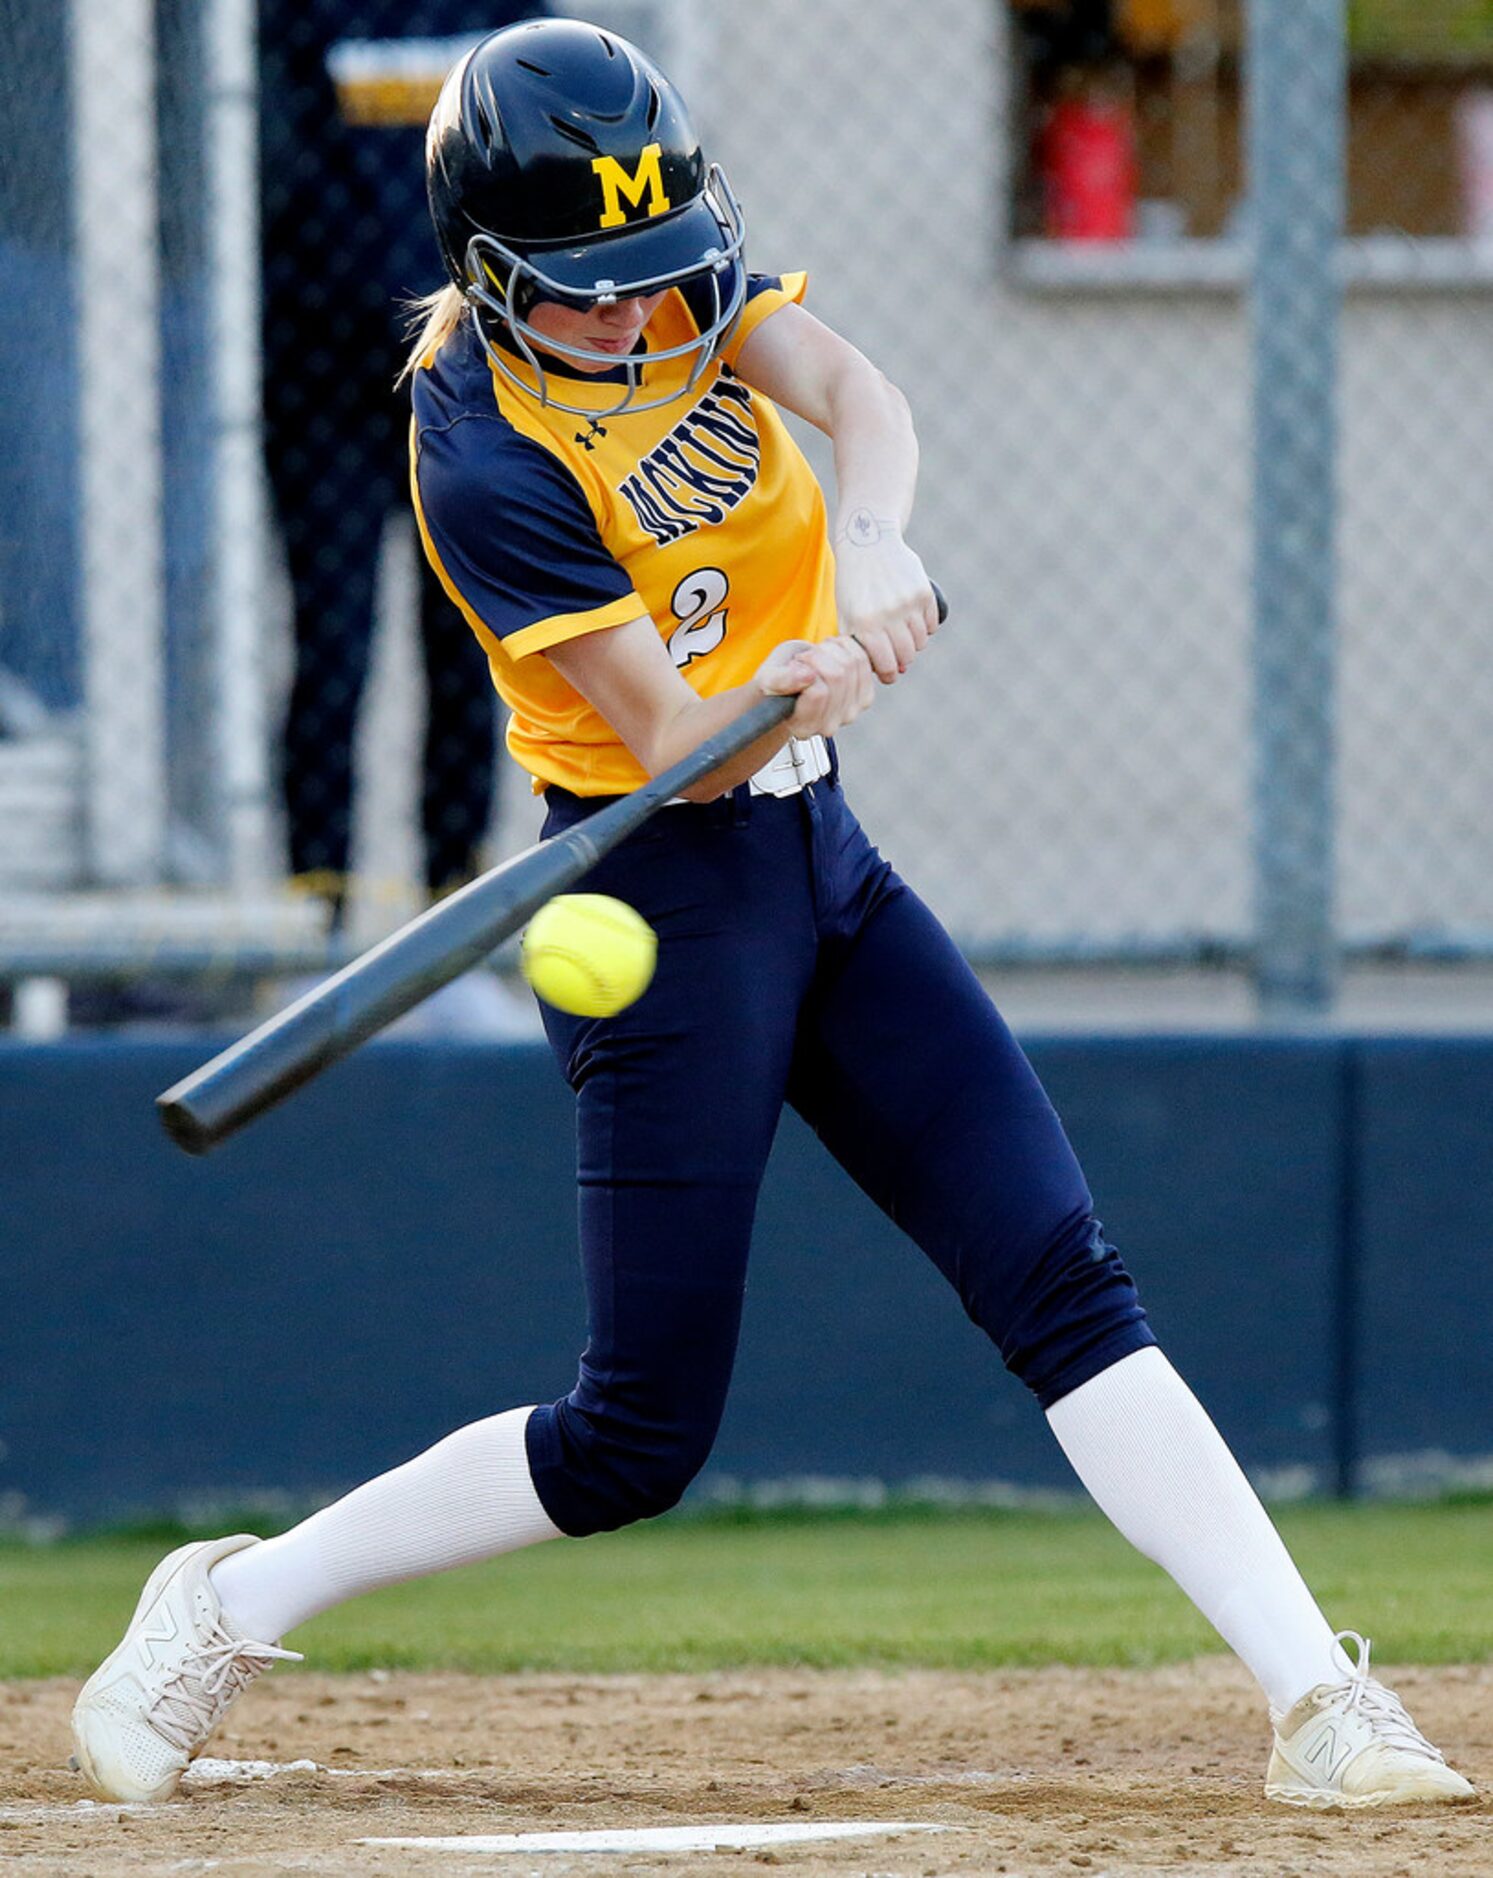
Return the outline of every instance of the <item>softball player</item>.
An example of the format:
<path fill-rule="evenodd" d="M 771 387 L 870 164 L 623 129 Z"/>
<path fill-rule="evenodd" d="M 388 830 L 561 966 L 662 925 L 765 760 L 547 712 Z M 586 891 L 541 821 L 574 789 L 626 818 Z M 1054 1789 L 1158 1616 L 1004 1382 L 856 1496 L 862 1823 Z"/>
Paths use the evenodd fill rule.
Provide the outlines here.
<path fill-rule="evenodd" d="M 932 1259 L 1039 1403 L 1080 1478 L 1122 1533 L 1168 1571 L 1258 1678 L 1275 1725 L 1266 1793 L 1308 1807 L 1465 1798 L 1473 1792 L 1370 1673 L 1366 1643 L 1327 1624 L 1225 1443 L 1160 1351 L 1048 1100 L 1004 1024 L 938 923 L 866 840 L 841 790 L 832 738 L 915 665 L 937 623 L 928 581 L 905 535 L 918 455 L 905 401 L 859 353 L 803 310 L 804 278 L 747 275 L 741 212 L 721 171 L 706 167 L 677 92 L 633 47 L 588 25 L 554 20 L 495 33 L 451 73 L 432 120 L 427 160 L 432 210 L 452 285 L 434 299 L 413 361 L 413 493 L 429 560 L 482 643 L 511 714 L 510 747 L 544 794 L 551 833 L 660 770 L 766 692 L 798 697 L 791 724 L 605 858 L 587 884 L 634 904 L 660 935 L 657 976 L 641 1001 L 610 1020 L 544 1013 L 551 1044 L 575 1091 L 588 1341 L 570 1394 L 474 1423 L 271 1541 L 237 1536 L 181 1549 L 157 1568 L 124 1641 L 83 1690 L 74 1714 L 79 1763 L 99 1791 L 121 1800 L 168 1794 L 236 1691 L 284 1650 L 271 1641 L 353 1593 L 541 1541 L 613 1529 L 672 1507 L 710 1452 L 735 1354 L 755 1196 L 784 1100 Z M 833 520 L 776 407 L 814 422 L 833 438 L 839 500 Z"/>

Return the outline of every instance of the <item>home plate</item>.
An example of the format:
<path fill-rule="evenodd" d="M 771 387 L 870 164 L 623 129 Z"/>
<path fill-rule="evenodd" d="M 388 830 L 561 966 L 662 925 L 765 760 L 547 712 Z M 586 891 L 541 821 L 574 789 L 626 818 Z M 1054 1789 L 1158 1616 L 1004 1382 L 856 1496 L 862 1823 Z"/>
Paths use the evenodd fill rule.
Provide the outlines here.
<path fill-rule="evenodd" d="M 941 1832 L 949 1829 L 939 1824 L 877 1821 L 734 1824 L 561 1832 L 538 1832 L 456 1837 L 368 1838 L 357 1842 L 369 1846 L 393 1846 L 468 1853 L 579 1853 L 700 1852 L 754 1848 L 903 1833 Z"/>

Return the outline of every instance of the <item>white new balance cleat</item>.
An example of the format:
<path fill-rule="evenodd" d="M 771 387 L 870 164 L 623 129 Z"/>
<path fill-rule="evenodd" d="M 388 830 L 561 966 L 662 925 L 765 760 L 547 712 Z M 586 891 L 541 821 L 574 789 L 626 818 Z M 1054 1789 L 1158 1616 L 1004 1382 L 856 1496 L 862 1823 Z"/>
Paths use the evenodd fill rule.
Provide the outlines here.
<path fill-rule="evenodd" d="M 123 1640 L 83 1687 L 73 1709 L 74 1764 L 99 1794 L 117 1802 L 151 1801 L 169 1798 L 190 1761 L 199 1753 L 234 1698 L 274 1660 L 300 1660 L 297 1653 L 234 1635 L 227 1627 L 208 1573 L 218 1561 L 259 1541 L 250 1534 L 185 1545 L 166 1557 L 149 1578 Z"/>
<path fill-rule="evenodd" d="M 1369 1675 L 1370 1643 L 1355 1632 L 1339 1632 L 1336 1641 L 1355 1645 L 1356 1665 L 1343 1681 L 1317 1686 L 1282 1716 L 1272 1712 L 1274 1744 L 1265 1782 L 1266 1798 L 1314 1809 L 1359 1808 L 1418 1803 L 1453 1802 L 1476 1798 L 1474 1788 L 1417 1729 L 1397 1695 Z"/>

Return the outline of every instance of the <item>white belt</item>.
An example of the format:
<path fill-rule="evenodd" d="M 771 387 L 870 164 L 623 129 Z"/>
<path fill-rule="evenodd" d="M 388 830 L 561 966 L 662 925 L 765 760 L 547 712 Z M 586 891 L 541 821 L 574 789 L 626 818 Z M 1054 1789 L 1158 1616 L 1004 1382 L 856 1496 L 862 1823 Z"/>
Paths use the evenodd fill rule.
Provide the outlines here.
<path fill-rule="evenodd" d="M 822 736 L 814 735 L 807 739 L 790 738 L 782 750 L 749 779 L 750 794 L 786 797 L 798 793 L 807 785 L 828 775 L 831 767 L 828 745 Z"/>
<path fill-rule="evenodd" d="M 807 739 L 790 738 L 786 745 L 766 764 L 748 779 L 750 794 L 785 798 L 800 792 L 807 785 L 830 774 L 831 762 L 827 742 L 821 735 L 815 735 Z M 669 799 L 663 806 L 690 805 L 692 798 L 677 796 Z"/>

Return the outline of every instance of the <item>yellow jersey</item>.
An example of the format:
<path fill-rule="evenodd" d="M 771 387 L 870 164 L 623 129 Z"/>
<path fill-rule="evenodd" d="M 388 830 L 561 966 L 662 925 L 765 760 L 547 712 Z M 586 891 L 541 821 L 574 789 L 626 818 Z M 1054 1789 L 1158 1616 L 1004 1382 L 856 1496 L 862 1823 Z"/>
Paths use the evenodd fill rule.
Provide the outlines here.
<path fill-rule="evenodd" d="M 507 746 L 540 790 L 552 782 L 581 795 L 619 794 L 640 785 L 646 774 L 609 725 L 542 654 L 553 645 L 648 614 L 688 683 L 704 697 L 748 681 L 773 646 L 788 638 L 822 640 L 836 633 L 833 562 L 819 483 L 772 403 L 737 377 L 733 368 L 745 339 L 775 310 L 804 296 L 805 276 L 752 277 L 744 313 L 720 354 L 687 394 L 685 359 L 642 369 L 643 392 L 656 395 L 663 373 L 677 373 L 682 395 L 649 410 L 605 415 L 622 373 L 564 374 L 566 400 L 598 411 L 594 419 L 550 407 L 496 370 L 469 319 L 414 375 L 411 439 L 412 493 L 425 553 L 486 652 L 494 683 L 511 711 Z M 686 298 L 676 289 L 660 304 L 640 342 L 653 352 L 680 345 L 699 331 Z"/>

